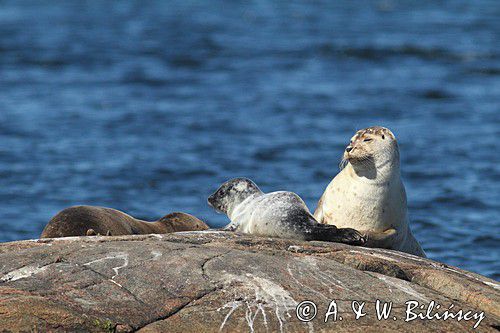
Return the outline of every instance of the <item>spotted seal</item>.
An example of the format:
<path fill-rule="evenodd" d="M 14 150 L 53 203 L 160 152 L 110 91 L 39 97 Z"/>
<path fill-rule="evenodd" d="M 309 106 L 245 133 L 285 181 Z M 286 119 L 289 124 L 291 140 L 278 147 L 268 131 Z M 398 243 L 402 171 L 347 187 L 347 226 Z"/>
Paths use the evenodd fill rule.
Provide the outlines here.
<path fill-rule="evenodd" d="M 315 211 L 314 216 L 318 222 L 343 227 L 355 228 L 367 236 L 366 246 L 392 249 L 424 257 L 424 252 L 410 230 L 405 189 L 400 174 L 400 159 L 397 141 L 393 133 L 387 128 L 376 126 L 360 130 L 353 136 L 344 153 L 342 163 L 343 168 L 328 185 L 321 198 Z"/>
<path fill-rule="evenodd" d="M 216 211 L 227 214 L 231 222 L 224 229 L 263 236 L 299 239 L 304 240 L 316 240 L 336 242 L 357 245 L 364 244 L 364 237 L 354 229 L 346 228 L 338 228 L 332 225 L 319 224 L 313 217 L 302 199 L 295 193 L 283 191 L 263 193 L 254 182 L 246 178 L 235 178 L 224 183 L 208 198 L 208 202 Z"/>

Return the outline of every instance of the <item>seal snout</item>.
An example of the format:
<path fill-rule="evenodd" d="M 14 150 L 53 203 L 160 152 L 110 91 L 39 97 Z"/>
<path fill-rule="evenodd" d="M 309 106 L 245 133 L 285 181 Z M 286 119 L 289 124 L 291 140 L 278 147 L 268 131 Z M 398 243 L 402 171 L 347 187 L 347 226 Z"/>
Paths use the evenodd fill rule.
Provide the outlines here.
<path fill-rule="evenodd" d="M 208 204 L 212 207 L 214 207 L 215 199 L 215 193 L 211 195 L 210 195 L 207 200 Z"/>

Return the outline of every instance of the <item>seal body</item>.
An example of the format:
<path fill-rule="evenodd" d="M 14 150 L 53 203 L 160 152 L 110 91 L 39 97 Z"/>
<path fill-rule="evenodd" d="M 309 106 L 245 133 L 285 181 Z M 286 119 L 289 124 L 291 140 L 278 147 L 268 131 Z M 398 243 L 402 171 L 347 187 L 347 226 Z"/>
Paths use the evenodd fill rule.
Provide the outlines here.
<path fill-rule="evenodd" d="M 182 231 L 206 230 L 208 227 L 204 222 L 189 214 L 176 212 L 169 214 L 154 222 L 149 222 L 137 219 L 118 210 L 109 208 L 92 206 L 75 206 L 63 210 L 54 216 L 48 223 L 41 234 L 40 238 L 52 238 L 73 236 L 98 235 L 110 235 L 115 236 L 119 235 L 148 234 L 154 233 L 161 234 Z"/>
<path fill-rule="evenodd" d="M 312 216 L 302 199 L 295 193 L 282 191 L 269 193 L 263 193 L 251 180 L 244 178 L 236 178 L 225 183 L 213 194 L 208 199 L 209 204 L 218 211 L 226 214 L 232 222 L 224 229 L 239 232 L 272 237 L 290 238 L 308 240 L 318 240 L 338 242 L 359 245 L 363 244 L 364 238 L 355 230 L 349 228 L 341 229 L 334 226 L 321 225 Z"/>
<path fill-rule="evenodd" d="M 320 223 L 333 224 L 339 227 L 352 227 L 367 235 L 367 242 L 366 246 L 387 248 L 425 257 L 425 253 L 411 232 L 408 218 L 406 193 L 400 174 L 399 150 L 396 139 L 389 129 L 381 127 L 371 127 L 357 132 L 346 149 L 343 160 L 346 165 L 336 177 L 330 182 L 322 196 L 315 211 L 314 216 Z"/>

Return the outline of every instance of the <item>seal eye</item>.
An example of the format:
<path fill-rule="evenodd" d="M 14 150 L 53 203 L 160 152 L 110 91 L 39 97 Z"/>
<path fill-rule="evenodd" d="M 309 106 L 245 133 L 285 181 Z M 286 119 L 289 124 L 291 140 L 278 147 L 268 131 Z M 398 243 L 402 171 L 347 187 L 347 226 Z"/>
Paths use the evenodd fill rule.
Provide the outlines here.
<path fill-rule="evenodd" d="M 385 139 L 385 135 L 382 135 L 382 139 Z"/>
<path fill-rule="evenodd" d="M 364 142 L 368 142 L 374 140 L 371 138 L 367 138 L 362 141 Z"/>

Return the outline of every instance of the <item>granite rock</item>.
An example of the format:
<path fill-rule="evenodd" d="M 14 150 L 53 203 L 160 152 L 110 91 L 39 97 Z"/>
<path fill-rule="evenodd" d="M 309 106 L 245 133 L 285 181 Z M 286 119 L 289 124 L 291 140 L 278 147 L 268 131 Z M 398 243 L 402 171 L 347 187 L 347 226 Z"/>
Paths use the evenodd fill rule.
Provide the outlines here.
<path fill-rule="evenodd" d="M 168 234 L 100 237 L 74 237 L 13 242 L 0 244 L 0 331 L 55 332 L 61 331 L 102 332 L 344 332 L 470 332 L 477 320 L 414 320 L 405 322 L 408 300 L 427 307 L 432 300 L 439 304 L 441 313 L 453 304 L 452 310 L 485 314 L 476 332 L 496 332 L 500 326 L 500 284 L 486 277 L 430 260 L 395 251 L 357 247 L 333 243 L 264 238 L 219 231 L 200 231 Z M 307 300 L 316 304 L 316 317 L 307 323 L 297 319 L 297 304 Z M 392 303 L 392 311 L 387 320 L 377 320 L 376 311 L 377 299 L 381 305 Z M 353 301 L 363 304 L 366 315 L 356 320 L 352 308 Z M 337 308 L 337 321 L 332 314 L 325 320 L 326 311 L 335 304 Z M 298 314 L 304 317 L 312 316 L 305 305 Z"/>

